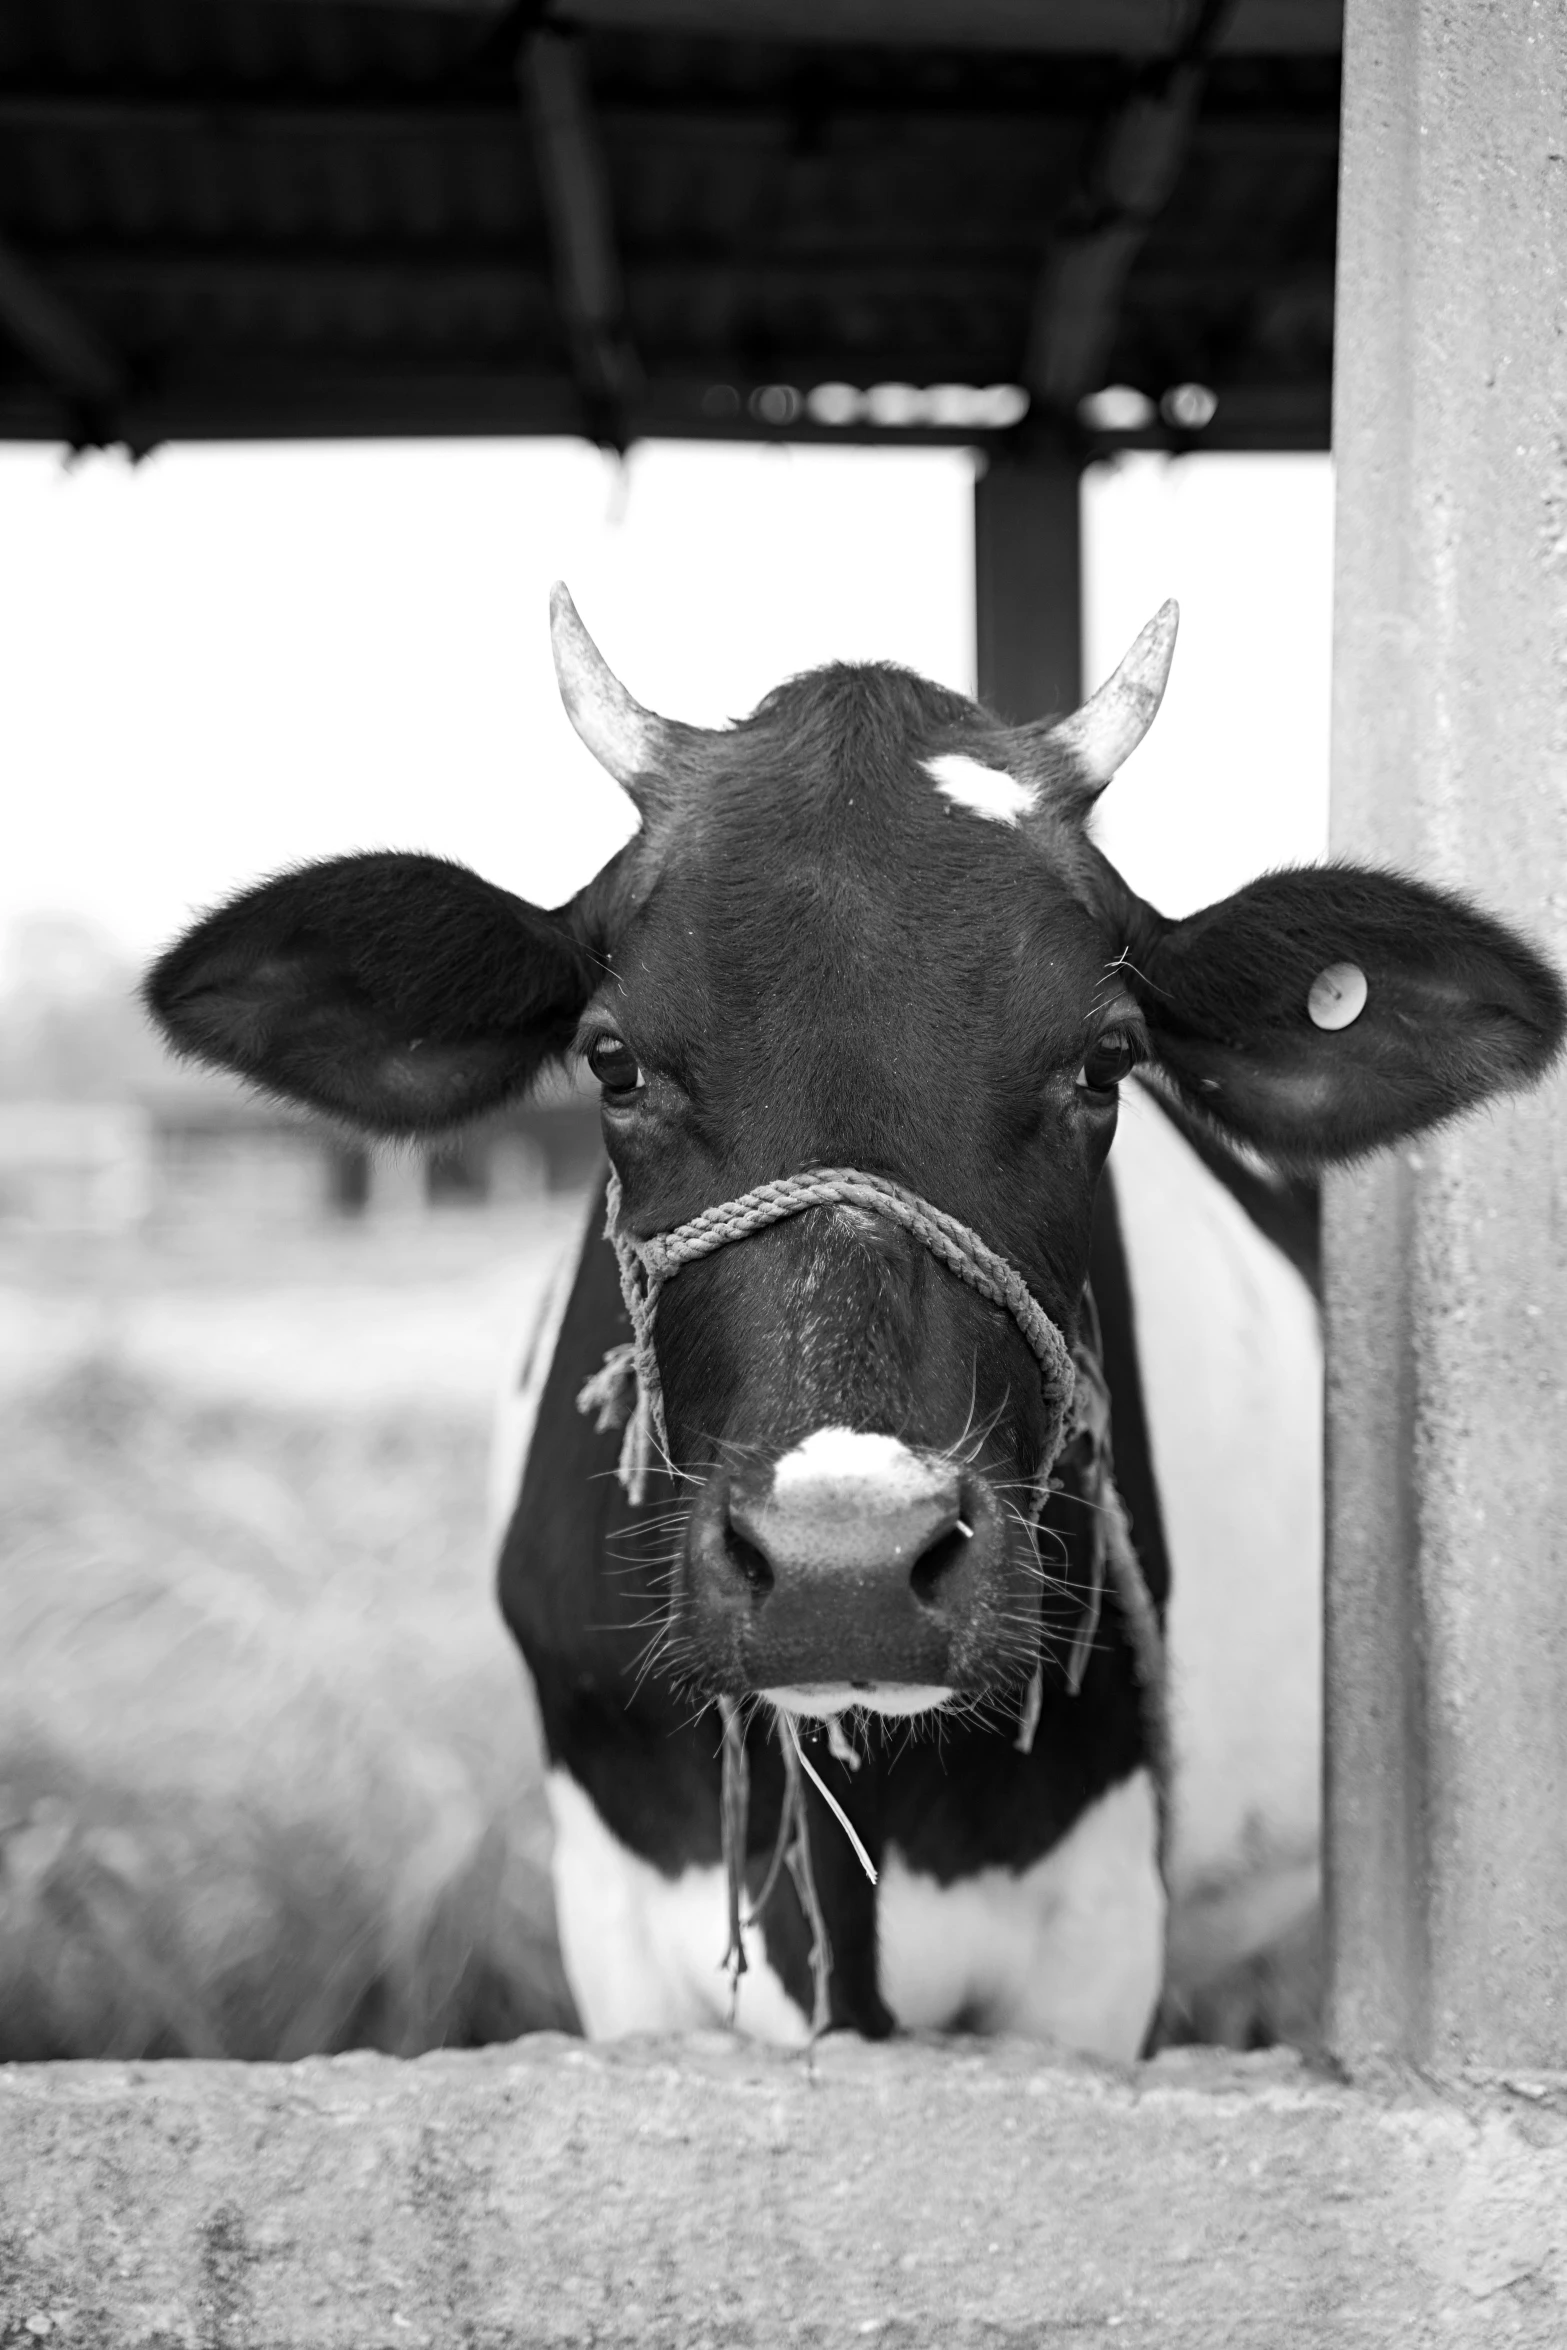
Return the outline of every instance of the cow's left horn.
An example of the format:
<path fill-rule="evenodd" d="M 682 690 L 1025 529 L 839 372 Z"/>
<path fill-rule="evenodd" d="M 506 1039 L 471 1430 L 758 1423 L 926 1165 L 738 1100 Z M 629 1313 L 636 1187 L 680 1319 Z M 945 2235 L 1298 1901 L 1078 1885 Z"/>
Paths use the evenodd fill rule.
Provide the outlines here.
<path fill-rule="evenodd" d="M 1146 624 L 1112 676 L 1072 715 L 1041 732 L 1044 743 L 1068 755 L 1091 798 L 1098 795 L 1144 738 L 1160 707 L 1172 662 L 1179 620 L 1178 604 L 1170 598 Z"/>
<path fill-rule="evenodd" d="M 627 792 L 642 814 L 649 814 L 657 795 L 656 779 L 667 730 L 665 721 L 641 706 L 615 676 L 583 624 L 564 581 L 554 583 L 550 600 L 552 643 L 557 678 L 565 710 L 577 734 L 596 759 Z"/>

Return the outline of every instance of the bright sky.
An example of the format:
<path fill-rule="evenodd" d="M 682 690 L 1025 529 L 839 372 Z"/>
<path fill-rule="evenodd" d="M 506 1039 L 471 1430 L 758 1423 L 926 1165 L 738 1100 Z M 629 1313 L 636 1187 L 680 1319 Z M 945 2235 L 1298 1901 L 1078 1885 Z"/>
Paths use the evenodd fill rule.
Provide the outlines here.
<path fill-rule="evenodd" d="M 745 712 L 780 677 L 825 658 L 892 657 L 972 691 L 972 462 L 965 454 L 663 445 L 638 450 L 625 473 L 580 444 L 539 442 L 181 449 L 136 467 L 96 457 L 67 470 L 56 452 L 0 448 L 0 775 L 5 778 L 7 856 L 0 863 L 0 930 L 36 911 L 80 913 L 140 954 L 233 887 L 301 858 L 384 845 L 437 849 L 546 904 L 571 894 L 630 829 L 629 808 L 569 732 L 553 686 L 545 610 L 549 581 L 566 576 L 601 647 L 640 699 L 672 715 L 713 724 Z M 1326 459 L 1130 459 L 1091 477 L 1087 494 L 1088 670 L 1097 682 L 1166 593 L 1180 596 L 1184 616 L 1172 687 L 1154 733 L 1107 798 L 1100 835 L 1133 884 L 1175 913 L 1215 897 L 1271 863 L 1320 853 L 1325 842 L 1331 502 Z"/>

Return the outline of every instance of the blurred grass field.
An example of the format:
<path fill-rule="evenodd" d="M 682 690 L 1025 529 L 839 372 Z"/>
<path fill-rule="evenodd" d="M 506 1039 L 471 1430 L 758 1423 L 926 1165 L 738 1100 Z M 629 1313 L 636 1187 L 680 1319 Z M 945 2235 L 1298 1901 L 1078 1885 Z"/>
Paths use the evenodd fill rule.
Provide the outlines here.
<path fill-rule="evenodd" d="M 575 1203 L 545 1202 L 524 1232 L 464 1218 L 436 1235 L 325 1237 L 282 1251 L 160 1258 L 144 1250 L 89 1264 L 79 1252 L 0 1267 L 0 2058 L 299 2055 L 362 2046 L 410 2054 L 573 2021 L 554 1940 L 539 1748 L 526 1677 L 496 1610 L 483 1514 L 489 1397 L 531 1304 L 574 1226 Z"/>

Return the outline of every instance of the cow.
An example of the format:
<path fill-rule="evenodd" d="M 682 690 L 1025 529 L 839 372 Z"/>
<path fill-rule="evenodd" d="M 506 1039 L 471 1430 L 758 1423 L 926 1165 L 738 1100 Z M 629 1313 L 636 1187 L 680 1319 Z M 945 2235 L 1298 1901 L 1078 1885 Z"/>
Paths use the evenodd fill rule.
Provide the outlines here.
<path fill-rule="evenodd" d="M 1315 1898 L 1320 1412 L 1310 1177 L 1539 1078 L 1561 1047 L 1567 1010 L 1558 977 L 1517 934 L 1451 892 L 1344 862 L 1273 872 L 1186 919 L 1169 920 L 1135 893 L 1093 841 L 1093 806 L 1156 714 L 1175 642 L 1174 606 L 1156 615 L 1110 681 L 1067 718 L 1018 726 L 897 666 L 832 664 L 786 682 L 726 730 L 664 721 L 632 699 L 558 587 L 551 612 L 566 713 L 641 818 L 633 840 L 565 906 L 546 911 L 439 857 L 377 851 L 282 872 L 201 920 L 152 969 L 145 999 L 174 1047 L 376 1136 L 438 1136 L 495 1111 L 574 1058 L 599 1086 L 610 1176 L 509 1404 L 499 1568 L 500 1606 L 532 1674 L 548 1754 L 561 1946 L 584 2025 L 594 2035 L 722 2023 L 786 2044 L 826 2027 L 1008 2030 L 1125 2061 L 1231 1968 L 1301 1929 Z"/>

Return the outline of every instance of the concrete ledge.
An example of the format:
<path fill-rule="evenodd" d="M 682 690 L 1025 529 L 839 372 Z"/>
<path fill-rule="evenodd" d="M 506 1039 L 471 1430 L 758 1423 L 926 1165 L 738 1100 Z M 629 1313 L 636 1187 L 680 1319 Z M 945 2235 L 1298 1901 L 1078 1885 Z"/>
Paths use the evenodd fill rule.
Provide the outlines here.
<path fill-rule="evenodd" d="M 1349 2090 L 1308 2074 L 1294 2059 L 1170 2055 L 1130 2076 L 1062 2063 L 1007 2043 L 873 2047 L 834 2039 L 807 2062 L 720 2039 L 596 2048 L 545 2036 L 478 2055 L 312 2060 L 296 2065 L 74 2065 L 0 2068 L 0 2343 L 229 2350 L 438 2350 L 548 2344 L 667 2346 L 1049 2343 L 1188 2350 L 1561 2343 L 1567 2339 L 1567 2080 Z"/>

